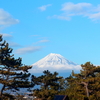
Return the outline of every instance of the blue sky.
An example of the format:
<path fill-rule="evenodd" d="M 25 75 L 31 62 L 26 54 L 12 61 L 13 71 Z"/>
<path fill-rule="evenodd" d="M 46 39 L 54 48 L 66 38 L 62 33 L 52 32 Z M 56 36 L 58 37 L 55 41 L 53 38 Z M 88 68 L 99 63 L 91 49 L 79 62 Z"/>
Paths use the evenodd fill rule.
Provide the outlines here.
<path fill-rule="evenodd" d="M 16 58 L 21 57 L 23 61 L 23 64 L 30 65 L 34 63 L 47 55 L 51 53 L 55 53 L 60 54 L 69 60 L 70 60 L 78 64 L 83 64 L 88 61 L 96 65 L 100 65 L 100 2 L 99 0 L 95 2 L 94 0 L 82 0 L 52 0 L 10 0 L 0 0 L 0 34 L 3 34 L 4 39 L 9 43 L 11 48 L 13 48 L 13 54 L 14 54 Z"/>

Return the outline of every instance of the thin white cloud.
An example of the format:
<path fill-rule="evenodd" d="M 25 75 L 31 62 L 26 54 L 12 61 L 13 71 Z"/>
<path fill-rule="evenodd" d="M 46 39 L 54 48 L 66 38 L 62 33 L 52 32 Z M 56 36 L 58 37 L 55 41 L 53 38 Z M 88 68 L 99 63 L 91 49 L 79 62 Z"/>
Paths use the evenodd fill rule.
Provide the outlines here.
<path fill-rule="evenodd" d="M 4 38 L 8 38 L 12 37 L 12 35 L 4 33 L 0 33 Z"/>
<path fill-rule="evenodd" d="M 19 20 L 18 19 L 14 19 L 9 13 L 2 9 L 0 9 L 0 25 L 5 25 L 9 26 L 10 25 L 19 23 Z"/>
<path fill-rule="evenodd" d="M 100 20 L 100 12 L 93 14 L 89 14 L 88 17 L 93 20 Z"/>
<path fill-rule="evenodd" d="M 79 3 L 75 4 L 71 2 L 67 3 L 66 3 L 62 5 L 62 9 L 60 10 L 65 11 L 77 13 L 80 13 L 78 12 L 82 13 L 87 11 L 87 9 L 92 7 L 92 4 L 88 3 Z"/>
<path fill-rule="evenodd" d="M 81 70 L 81 66 L 80 65 L 72 66 L 74 65 L 70 66 L 67 66 L 67 68 L 65 64 L 65 66 L 63 65 L 49 66 L 42 67 L 42 65 L 40 66 L 35 66 L 31 65 L 33 66 L 32 69 L 29 70 L 30 73 L 41 73 L 45 70 L 48 70 L 52 72 L 53 71 L 61 72 L 68 71 L 73 71 L 71 70 L 77 71 Z"/>
<path fill-rule="evenodd" d="M 48 37 L 41 37 L 41 35 L 33 35 L 30 37 L 36 37 L 34 38 L 38 37 L 36 38 L 40 40 L 36 42 L 33 44 L 44 43 L 48 42 L 50 41 L 46 38 Z"/>
<path fill-rule="evenodd" d="M 13 37 L 11 34 L 4 33 L 0 33 L 0 36 L 1 34 L 4 41 L 5 39 L 8 44 L 9 42 Z"/>
<path fill-rule="evenodd" d="M 90 3 L 79 3 L 75 4 L 71 2 L 68 2 L 63 4 L 61 9 L 62 13 L 59 15 L 54 15 L 51 17 L 49 18 L 55 18 L 65 20 L 70 20 L 72 16 L 78 16 L 87 17 L 92 20 L 100 20 L 100 5 L 94 6 Z"/>
<path fill-rule="evenodd" d="M 11 41 L 9 41 L 9 46 L 12 47 L 17 47 L 21 46 L 21 45 Z"/>
<path fill-rule="evenodd" d="M 4 41 L 5 39 L 8 44 L 9 42 L 9 46 L 12 47 L 16 47 L 20 46 L 20 45 L 16 43 L 11 41 L 11 39 L 14 37 L 12 35 L 4 33 L 0 33 L 0 35 L 2 35 Z"/>
<path fill-rule="evenodd" d="M 51 17 L 49 16 L 48 18 L 55 18 L 63 20 L 68 20 L 68 22 L 71 18 L 69 16 L 59 15 L 54 15 Z"/>
<path fill-rule="evenodd" d="M 46 7 L 53 6 L 50 4 L 46 4 L 48 5 L 44 5 L 40 7 L 38 7 L 39 10 L 44 11 L 48 8 Z"/>
<path fill-rule="evenodd" d="M 40 40 L 39 43 L 42 43 L 49 42 L 49 40 Z"/>
<path fill-rule="evenodd" d="M 38 46 L 29 46 L 31 47 L 26 47 L 18 49 L 17 49 L 15 53 L 20 54 L 24 54 L 34 52 L 41 50 L 42 47 Z"/>

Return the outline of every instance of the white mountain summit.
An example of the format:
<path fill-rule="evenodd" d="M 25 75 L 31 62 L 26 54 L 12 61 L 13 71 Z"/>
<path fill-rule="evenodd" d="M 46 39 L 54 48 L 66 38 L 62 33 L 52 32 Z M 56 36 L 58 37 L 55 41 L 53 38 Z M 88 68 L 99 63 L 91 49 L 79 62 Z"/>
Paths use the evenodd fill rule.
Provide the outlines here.
<path fill-rule="evenodd" d="M 78 65 L 68 60 L 61 55 L 60 54 L 50 53 L 50 54 L 43 58 L 37 62 L 31 65 L 33 66 L 31 70 L 31 72 L 41 72 L 42 71 L 43 73 L 44 70 L 57 71 L 61 71 L 65 70 L 63 71 L 68 70 L 79 70 L 81 68 L 80 65 Z"/>

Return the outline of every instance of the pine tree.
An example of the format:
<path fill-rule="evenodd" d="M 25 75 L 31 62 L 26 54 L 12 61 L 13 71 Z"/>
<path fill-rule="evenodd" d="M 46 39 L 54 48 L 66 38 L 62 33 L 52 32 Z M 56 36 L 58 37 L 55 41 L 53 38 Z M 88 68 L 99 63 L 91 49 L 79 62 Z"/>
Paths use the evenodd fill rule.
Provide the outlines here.
<path fill-rule="evenodd" d="M 59 91 L 58 89 L 59 95 L 66 95 L 66 90 L 68 86 L 67 87 L 68 83 L 67 85 L 67 80 L 66 79 L 62 77 L 63 78 L 59 79 L 57 83 L 59 84 Z"/>
<path fill-rule="evenodd" d="M 67 90 L 68 95 L 70 95 L 70 97 L 74 97 L 74 99 L 70 99 L 73 100 L 76 98 L 77 99 L 78 97 L 78 100 L 84 100 L 84 98 L 88 98 L 90 100 L 100 100 L 100 94 L 99 96 L 100 92 L 100 66 L 95 66 L 89 62 L 86 63 L 81 65 L 82 69 L 81 71 L 80 69 L 80 73 L 76 74 L 73 72 L 72 71 L 72 76 L 71 76 L 68 78 L 67 79 L 69 86 L 69 88 Z"/>
<path fill-rule="evenodd" d="M 51 73 L 50 71 L 46 70 L 42 73 L 44 73 L 44 75 L 42 75 L 38 77 L 37 77 L 33 75 L 32 78 L 32 82 L 35 84 L 40 86 L 40 89 L 34 89 L 34 96 L 39 97 L 37 98 L 41 98 L 41 100 L 53 100 L 55 94 L 58 94 L 59 89 L 59 85 L 58 80 L 59 80 L 63 77 L 58 77 L 57 75 L 59 74 L 57 72 Z"/>
<path fill-rule="evenodd" d="M 16 91 L 20 90 L 20 88 L 28 88 L 33 85 L 29 82 L 29 79 L 30 73 L 28 73 L 28 69 L 32 68 L 31 67 L 31 66 L 24 65 L 22 64 L 22 60 L 21 58 L 15 59 L 13 54 L 12 56 L 12 50 L 13 49 L 9 48 L 9 44 L 7 43 L 5 42 L 7 41 L 3 41 L 2 36 L 1 34 L 0 37 L 0 84 L 2 84 L 2 87 L 0 91 L 0 98 L 4 98 L 4 94 L 5 94 L 7 90 Z"/>

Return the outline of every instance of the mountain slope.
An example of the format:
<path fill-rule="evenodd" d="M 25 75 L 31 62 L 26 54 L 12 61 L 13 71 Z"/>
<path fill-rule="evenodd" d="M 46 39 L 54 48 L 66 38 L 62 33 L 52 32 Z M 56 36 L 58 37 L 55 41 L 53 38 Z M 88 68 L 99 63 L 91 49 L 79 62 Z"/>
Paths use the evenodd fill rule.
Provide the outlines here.
<path fill-rule="evenodd" d="M 80 69 L 80 65 L 78 65 L 74 63 L 73 62 L 68 60 L 61 55 L 59 54 L 51 53 L 45 57 L 37 62 L 31 65 L 34 67 L 30 70 L 33 72 L 38 72 L 42 71 L 43 73 L 44 70 L 57 71 L 72 70 L 79 70 Z"/>

